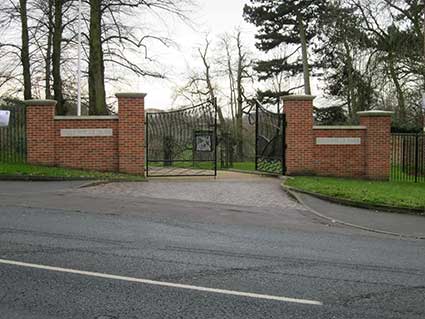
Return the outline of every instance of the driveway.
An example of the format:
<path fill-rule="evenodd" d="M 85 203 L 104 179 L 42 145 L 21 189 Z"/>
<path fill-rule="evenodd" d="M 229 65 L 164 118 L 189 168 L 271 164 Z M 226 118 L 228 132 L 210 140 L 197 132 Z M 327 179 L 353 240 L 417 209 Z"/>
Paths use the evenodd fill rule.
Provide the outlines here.
<path fill-rule="evenodd" d="M 281 190 L 281 180 L 277 178 L 264 176 L 230 172 L 219 172 L 217 178 L 210 177 L 182 178 L 164 178 L 150 179 L 149 182 L 137 183 L 112 183 L 89 188 L 85 191 L 90 194 L 101 195 L 107 194 L 112 197 L 148 197 L 160 199 L 175 200 L 179 200 L 241 206 L 276 208 L 284 209 L 293 208 L 303 210 L 305 209 Z"/>

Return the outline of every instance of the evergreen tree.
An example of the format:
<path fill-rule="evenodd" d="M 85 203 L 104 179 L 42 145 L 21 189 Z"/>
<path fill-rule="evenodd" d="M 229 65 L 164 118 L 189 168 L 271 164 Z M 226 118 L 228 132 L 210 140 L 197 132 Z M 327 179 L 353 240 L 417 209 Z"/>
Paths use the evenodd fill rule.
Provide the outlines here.
<path fill-rule="evenodd" d="M 327 10 L 322 14 L 319 26 L 322 31 L 318 37 L 318 45 L 314 51 L 317 61 L 323 71 L 319 74 L 325 85 L 324 89 L 327 94 L 338 99 L 333 106 L 347 109 L 350 122 L 355 122 L 357 119 L 357 112 L 373 108 L 375 103 L 375 89 L 373 85 L 373 76 L 376 71 L 376 60 L 374 56 L 374 49 L 371 50 L 372 42 L 361 27 L 362 20 L 358 15 L 356 8 L 342 5 L 342 0 L 328 5 Z"/>
<path fill-rule="evenodd" d="M 258 32 L 256 36 L 258 49 L 266 53 L 283 46 L 292 48 L 292 52 L 281 58 L 262 61 L 258 61 L 255 69 L 259 74 L 259 80 L 267 80 L 280 73 L 284 72 L 291 76 L 295 76 L 303 74 L 304 80 L 304 93 L 310 95 L 311 93 L 310 77 L 312 63 L 308 57 L 309 46 L 318 33 L 317 27 L 320 16 L 326 10 L 326 0 L 250 0 L 250 4 L 247 4 L 244 9 L 244 16 L 245 20 L 257 26 Z"/>

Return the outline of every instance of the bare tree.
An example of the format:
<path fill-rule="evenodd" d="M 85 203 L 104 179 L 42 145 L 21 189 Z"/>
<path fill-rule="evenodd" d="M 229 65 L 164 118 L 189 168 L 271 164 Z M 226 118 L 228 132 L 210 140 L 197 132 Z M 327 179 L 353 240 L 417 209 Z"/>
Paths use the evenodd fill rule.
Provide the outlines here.
<path fill-rule="evenodd" d="M 249 107 L 245 94 L 245 82 L 247 79 L 252 80 L 252 61 L 249 57 L 249 55 L 243 44 L 242 33 L 239 29 L 235 35 L 230 36 L 228 35 L 223 36 L 221 40 L 225 49 L 226 55 L 226 71 L 229 82 L 229 99 L 233 125 L 234 126 L 233 131 L 237 146 L 237 154 L 242 158 L 244 158 L 243 136 L 243 121 L 244 111 Z"/>
<path fill-rule="evenodd" d="M 105 71 L 102 41 L 102 0 L 90 0 L 90 32 L 89 40 L 90 45 L 89 62 L 89 114 L 96 115 L 107 114 L 105 86 Z"/>
<path fill-rule="evenodd" d="M 31 75 L 30 64 L 31 64 L 30 60 L 29 45 L 30 47 L 29 40 L 28 22 L 27 9 L 27 0 L 19 0 L 19 12 L 21 24 L 21 40 L 22 44 L 21 49 L 21 57 L 23 73 L 24 85 L 24 97 L 27 101 L 32 98 L 32 88 Z"/>
<path fill-rule="evenodd" d="M 217 108 L 218 115 L 220 122 L 220 133 L 230 135 L 235 142 L 237 153 L 241 159 L 244 155 L 243 138 L 243 133 L 244 129 L 243 122 L 244 112 L 248 108 L 246 92 L 247 80 L 252 81 L 252 62 L 248 51 L 244 46 L 242 32 L 237 30 L 233 35 L 226 34 L 218 38 L 213 44 L 207 36 L 205 40 L 204 46 L 197 49 L 197 56 L 199 60 L 199 68 L 189 70 L 188 79 L 186 85 L 178 90 L 177 94 L 184 97 L 194 105 L 205 99 L 215 100 L 216 99 L 220 102 Z"/>

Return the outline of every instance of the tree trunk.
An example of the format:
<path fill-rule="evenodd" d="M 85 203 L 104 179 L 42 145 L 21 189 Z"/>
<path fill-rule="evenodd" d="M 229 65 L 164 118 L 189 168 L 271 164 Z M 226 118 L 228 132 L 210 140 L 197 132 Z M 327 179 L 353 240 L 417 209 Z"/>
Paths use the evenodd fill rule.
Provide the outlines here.
<path fill-rule="evenodd" d="M 213 86 L 211 80 L 209 72 L 209 65 L 207 68 L 206 77 L 208 89 L 211 101 L 215 101 L 217 100 L 215 94 Z M 226 125 L 225 119 L 223 115 L 223 113 L 220 107 L 217 106 L 219 105 L 215 105 L 216 107 L 216 111 L 217 111 L 220 122 L 220 126 L 222 133 L 226 131 L 227 126 Z"/>
<path fill-rule="evenodd" d="M 237 150 L 237 152 L 240 161 L 244 161 L 243 137 L 243 83 L 244 55 L 242 52 L 242 47 L 241 40 L 239 32 L 237 36 L 238 58 L 237 83 L 237 102 L 236 125 Z"/>
<path fill-rule="evenodd" d="M 48 7 L 47 18 L 48 16 L 48 38 L 46 51 L 45 64 L 45 95 L 46 99 L 52 99 L 53 97 L 51 91 L 51 75 L 52 53 L 52 45 L 54 28 L 53 19 L 53 0 L 49 0 Z"/>
<path fill-rule="evenodd" d="M 29 39 L 27 9 L 27 0 L 19 0 L 20 7 L 19 10 L 21 22 L 21 38 L 22 42 L 21 55 L 21 60 L 23 69 L 24 89 L 24 99 L 27 100 L 32 99 L 32 94 L 31 85 L 32 87 L 31 78 L 30 64 L 29 45 Z"/>
<path fill-rule="evenodd" d="M 53 84 L 54 98 L 57 102 L 56 111 L 58 115 L 65 115 L 67 111 L 64 104 L 62 85 L 61 72 L 61 59 L 62 37 L 62 29 L 63 25 L 62 20 L 62 4 L 63 0 L 55 0 L 54 26 L 53 41 L 53 53 L 52 57 L 53 69 Z"/>
<path fill-rule="evenodd" d="M 395 86 L 396 90 L 398 103 L 399 119 L 400 123 L 405 123 L 406 117 L 406 113 L 405 98 L 404 94 L 403 89 L 399 81 L 395 68 L 394 61 L 394 57 L 392 53 L 390 53 L 388 57 L 388 64 L 390 76 Z"/>
<path fill-rule="evenodd" d="M 310 69 L 308 61 L 308 56 L 307 41 L 306 37 L 305 28 L 301 17 L 298 17 L 298 22 L 300 37 L 302 53 L 303 69 L 305 94 L 307 95 L 311 95 L 310 73 Z"/>
<path fill-rule="evenodd" d="M 232 61 L 229 42 L 226 39 L 224 42 L 226 51 L 227 63 L 227 69 L 229 81 L 229 88 L 230 108 L 231 112 L 232 122 L 233 129 L 236 129 L 236 117 L 237 109 L 236 100 L 237 100 L 235 92 L 236 91 L 234 78 L 232 66 Z"/>
<path fill-rule="evenodd" d="M 102 21 L 101 4 L 102 0 L 90 0 L 90 43 L 89 66 L 89 115 L 104 115 L 108 114 L 106 104 L 106 99 L 104 75 L 104 61 L 101 36 L 102 28 Z"/>
<path fill-rule="evenodd" d="M 355 88 L 354 90 L 355 85 L 353 76 L 354 70 L 353 65 L 353 61 L 351 55 L 351 51 L 349 45 L 349 44 L 345 38 L 344 40 L 344 45 L 346 57 L 347 78 L 348 82 L 347 84 L 348 88 L 347 97 L 347 104 L 349 115 L 350 120 L 352 123 L 356 119 L 357 111 L 359 111 L 358 108 L 357 104 L 355 100 Z"/>
<path fill-rule="evenodd" d="M 205 67 L 205 79 L 207 84 L 209 96 L 211 101 L 216 101 L 215 91 L 211 80 L 210 71 L 210 65 L 208 64 L 207 57 L 207 51 L 206 49 L 205 54 L 200 53 L 203 63 Z M 220 129 L 221 133 L 227 132 L 227 128 L 225 120 L 223 113 L 221 109 L 218 105 L 215 105 L 218 115 L 220 122 Z"/>

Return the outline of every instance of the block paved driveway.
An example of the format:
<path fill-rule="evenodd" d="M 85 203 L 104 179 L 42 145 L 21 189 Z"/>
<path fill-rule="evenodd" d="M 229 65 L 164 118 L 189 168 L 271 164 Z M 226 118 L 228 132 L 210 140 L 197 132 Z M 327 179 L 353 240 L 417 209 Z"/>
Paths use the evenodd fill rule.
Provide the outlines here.
<path fill-rule="evenodd" d="M 269 208 L 288 208 L 304 210 L 304 208 L 288 196 L 281 188 L 282 180 L 278 178 L 230 172 L 219 172 L 217 178 L 209 177 L 188 177 L 166 178 L 152 178 L 148 182 L 136 183 L 113 183 L 91 187 L 83 191 L 96 195 L 106 195 L 122 197 L 147 197 L 160 199 L 202 202 L 230 205 Z"/>

